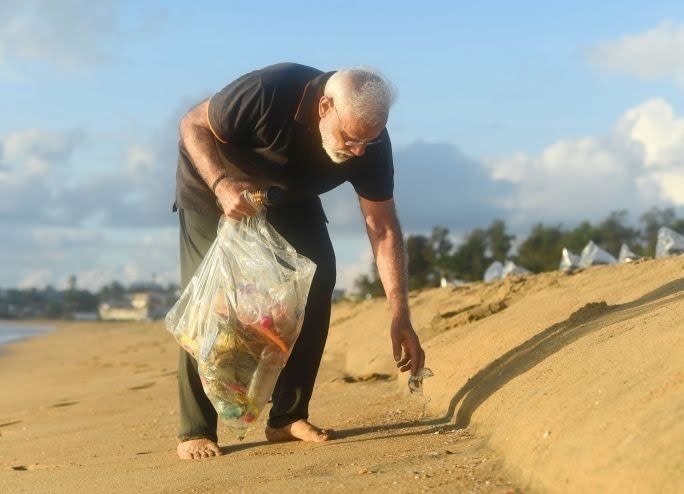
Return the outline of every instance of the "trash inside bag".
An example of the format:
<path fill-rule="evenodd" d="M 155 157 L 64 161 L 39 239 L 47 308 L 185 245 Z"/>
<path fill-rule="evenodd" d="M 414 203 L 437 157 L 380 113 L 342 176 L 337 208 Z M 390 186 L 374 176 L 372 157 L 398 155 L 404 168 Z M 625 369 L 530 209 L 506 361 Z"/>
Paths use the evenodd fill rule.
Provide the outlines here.
<path fill-rule="evenodd" d="M 636 254 L 631 250 L 627 244 L 623 243 L 620 250 L 618 258 L 618 263 L 625 263 L 634 262 L 642 258 L 642 256 Z"/>
<path fill-rule="evenodd" d="M 594 265 L 608 265 L 617 263 L 616 258 L 593 242 L 593 241 L 589 241 L 581 253 L 579 264 L 580 267 L 586 267 Z"/>
<path fill-rule="evenodd" d="M 566 248 L 563 248 L 561 260 L 559 266 L 560 271 L 568 272 L 573 271 L 579 268 L 580 257 L 570 251 Z"/>
<path fill-rule="evenodd" d="M 267 222 L 264 213 L 238 222 L 227 218 L 221 220 L 215 240 L 190 282 L 166 317 L 166 326 L 181 346 L 198 360 L 198 370 L 204 390 L 220 417 L 239 438 L 243 438 L 268 401 L 301 329 L 308 294 L 316 266 L 307 258 L 298 254 Z"/>
<path fill-rule="evenodd" d="M 684 236 L 669 228 L 665 227 L 661 227 L 658 232 L 656 248 L 656 258 L 660 258 L 665 257 L 682 254 L 684 253 Z"/>

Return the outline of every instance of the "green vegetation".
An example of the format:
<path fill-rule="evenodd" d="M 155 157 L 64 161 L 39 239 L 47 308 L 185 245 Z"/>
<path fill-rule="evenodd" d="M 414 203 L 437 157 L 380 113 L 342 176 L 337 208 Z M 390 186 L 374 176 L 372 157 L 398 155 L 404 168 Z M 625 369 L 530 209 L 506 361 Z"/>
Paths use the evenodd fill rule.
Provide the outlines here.
<path fill-rule="evenodd" d="M 144 291 L 153 291 L 167 294 L 171 296 L 176 294 L 179 288 L 176 284 L 170 284 L 165 287 L 152 283 L 140 284 L 133 284 L 127 287 L 116 281 L 104 286 L 96 293 L 76 288 L 76 277 L 72 275 L 69 280 L 68 288 L 64 290 L 58 290 L 51 286 L 41 289 L 33 288 L 0 290 L 0 318 L 24 318 L 71 319 L 88 314 L 95 315 L 98 309 L 98 305 L 103 302 L 116 304 L 122 303 L 129 294 Z"/>
<path fill-rule="evenodd" d="M 627 225 L 627 211 L 614 211 L 597 226 L 586 220 L 573 229 L 566 229 L 561 225 L 545 225 L 541 223 L 535 224 L 529 235 L 518 244 L 516 255 L 507 255 L 511 249 L 514 237 L 507 232 L 505 222 L 497 218 L 487 229 L 476 229 L 468 233 L 460 245 L 456 247 L 450 239 L 448 229 L 441 226 L 434 227 L 430 236 L 420 235 L 407 236 L 409 290 L 438 286 L 442 277 L 467 281 L 482 281 L 485 270 L 493 261 L 503 262 L 508 259 L 533 272 L 553 271 L 558 269 L 562 251 L 564 247 L 578 255 L 590 240 L 617 257 L 622 243 L 627 244 L 636 254 L 654 257 L 658 228 L 666 226 L 680 233 L 684 232 L 684 218 L 677 218 L 674 210 L 653 208 L 639 218 L 640 230 Z M 374 262 L 370 274 L 361 275 L 355 282 L 355 289 L 361 297 L 384 295 Z"/>

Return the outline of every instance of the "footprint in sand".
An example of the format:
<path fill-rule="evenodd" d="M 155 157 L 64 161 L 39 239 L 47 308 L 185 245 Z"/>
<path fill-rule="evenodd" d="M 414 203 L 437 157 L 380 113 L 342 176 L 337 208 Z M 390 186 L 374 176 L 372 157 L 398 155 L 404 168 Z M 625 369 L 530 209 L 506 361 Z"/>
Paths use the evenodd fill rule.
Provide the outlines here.
<path fill-rule="evenodd" d="M 132 390 L 135 391 L 144 389 L 149 388 L 155 385 L 157 383 L 153 382 L 148 382 L 150 383 L 146 383 L 128 388 L 128 390 Z"/>
<path fill-rule="evenodd" d="M 20 465 L 14 465 L 9 468 L 15 471 L 25 471 L 42 470 L 46 470 L 58 468 L 62 467 L 64 465 L 54 465 L 42 464 L 34 463 L 36 464 Z"/>
<path fill-rule="evenodd" d="M 0 423 L 0 428 L 9 426 L 21 423 L 23 421 L 19 420 L 13 420 L 15 421 L 3 422 L 5 423 Z"/>
<path fill-rule="evenodd" d="M 78 401 L 62 401 L 51 405 L 51 408 L 58 408 L 71 406 L 75 405 L 79 403 Z"/>

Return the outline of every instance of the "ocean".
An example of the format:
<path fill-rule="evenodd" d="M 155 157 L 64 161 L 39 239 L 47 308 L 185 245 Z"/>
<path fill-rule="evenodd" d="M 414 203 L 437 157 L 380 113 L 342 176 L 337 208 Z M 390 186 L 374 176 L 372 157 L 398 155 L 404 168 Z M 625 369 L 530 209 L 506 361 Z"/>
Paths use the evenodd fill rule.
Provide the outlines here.
<path fill-rule="evenodd" d="M 28 338 L 54 330 L 56 328 L 46 325 L 42 325 L 20 324 L 9 321 L 0 321 L 0 347 L 5 344 L 10 342 Z"/>

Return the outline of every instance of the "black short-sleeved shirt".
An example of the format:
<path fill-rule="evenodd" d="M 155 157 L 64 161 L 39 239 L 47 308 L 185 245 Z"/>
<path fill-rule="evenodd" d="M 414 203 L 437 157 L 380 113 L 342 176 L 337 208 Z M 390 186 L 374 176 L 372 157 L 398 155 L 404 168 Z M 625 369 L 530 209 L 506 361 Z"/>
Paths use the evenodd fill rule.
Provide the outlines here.
<path fill-rule="evenodd" d="M 208 119 L 215 138 L 219 156 L 229 175 L 236 179 L 243 179 L 264 187 L 276 185 L 284 189 L 289 202 L 314 202 L 320 205 L 318 195 L 329 191 L 348 180 L 360 196 L 377 201 L 390 199 L 393 195 L 393 166 L 391 144 L 386 128 L 381 135 L 381 143 L 367 147 L 364 156 L 351 158 L 342 164 L 333 163 L 323 149 L 319 128 L 318 105 L 327 81 L 333 72 L 325 73 L 313 68 L 293 63 L 284 63 L 267 67 L 247 74 L 232 82 L 209 100 Z M 177 173 L 176 205 L 180 208 L 190 209 L 203 214 L 219 214 L 214 195 L 200 176 L 181 142 Z"/>

